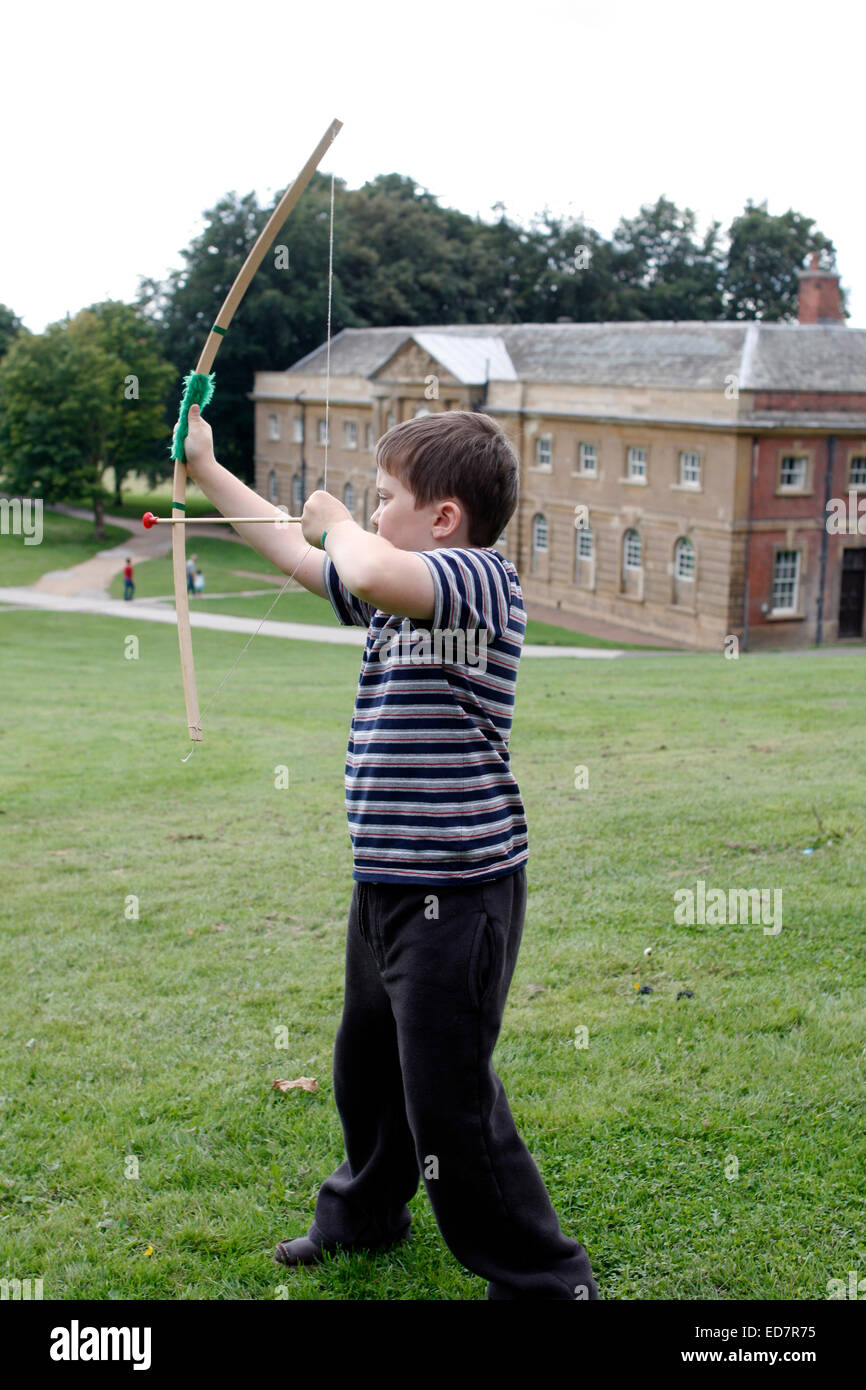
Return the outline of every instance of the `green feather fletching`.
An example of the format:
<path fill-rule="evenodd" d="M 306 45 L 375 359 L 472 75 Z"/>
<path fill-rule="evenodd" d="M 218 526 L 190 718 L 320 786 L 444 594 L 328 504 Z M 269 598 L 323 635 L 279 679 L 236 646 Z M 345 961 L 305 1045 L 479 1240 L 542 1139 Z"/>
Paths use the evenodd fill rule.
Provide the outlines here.
<path fill-rule="evenodd" d="M 184 394 L 181 401 L 180 410 L 171 452 L 171 458 L 176 461 L 185 462 L 185 443 L 188 432 L 188 414 L 190 406 L 197 404 L 203 410 L 211 400 L 215 390 L 215 373 L 205 374 L 189 373 L 184 378 Z"/>

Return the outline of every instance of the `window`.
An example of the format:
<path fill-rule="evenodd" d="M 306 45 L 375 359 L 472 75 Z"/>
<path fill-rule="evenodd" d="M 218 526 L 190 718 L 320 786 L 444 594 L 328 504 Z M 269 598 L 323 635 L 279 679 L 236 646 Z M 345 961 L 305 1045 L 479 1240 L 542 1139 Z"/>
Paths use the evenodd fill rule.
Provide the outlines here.
<path fill-rule="evenodd" d="M 324 477 L 320 476 L 317 480 L 316 485 L 316 490 L 320 491 L 324 490 Z"/>
<path fill-rule="evenodd" d="M 695 555 L 693 543 L 687 538 L 683 537 L 677 540 L 675 548 L 675 556 L 674 571 L 677 580 L 693 581 L 695 576 Z"/>
<path fill-rule="evenodd" d="M 779 489 L 803 490 L 806 484 L 807 458 L 799 456 L 783 456 L 781 460 L 779 482 Z"/>
<path fill-rule="evenodd" d="M 354 513 L 355 499 L 354 488 L 351 482 L 347 482 L 344 487 L 343 494 L 343 502 L 345 506 L 350 513 Z"/>
<path fill-rule="evenodd" d="M 546 517 L 541 514 L 536 514 L 533 519 L 531 535 L 532 539 L 531 546 L 531 556 L 530 570 L 533 574 L 539 570 L 542 557 L 546 556 L 548 549 L 548 527 Z"/>
<path fill-rule="evenodd" d="M 268 479 L 268 496 L 271 503 L 275 504 L 279 501 L 278 490 L 278 484 L 276 472 L 271 469 Z"/>
<path fill-rule="evenodd" d="M 796 551 L 778 551 L 775 557 L 773 591 L 773 612 L 797 612 L 800 552 Z"/>
<path fill-rule="evenodd" d="M 643 601 L 644 572 L 642 566 L 642 543 L 638 532 L 632 528 L 624 532 L 623 541 L 621 581 L 621 594 L 638 601 Z"/>
<path fill-rule="evenodd" d="M 372 451 L 374 447 L 374 432 L 372 424 L 368 423 L 365 426 L 365 450 Z"/>
<path fill-rule="evenodd" d="M 850 461 L 850 466 L 849 487 L 866 486 L 866 456 L 853 456 Z"/>
<path fill-rule="evenodd" d="M 631 529 L 625 532 L 624 543 L 624 564 L 626 569 L 638 570 L 642 567 L 642 544 L 638 534 L 635 530 Z"/>
<path fill-rule="evenodd" d="M 268 417 L 268 437 L 270 441 L 278 441 L 280 437 L 279 420 L 277 414 L 271 413 Z"/>
<path fill-rule="evenodd" d="M 575 530 L 574 571 L 574 583 L 579 587 L 589 590 L 595 590 L 595 565 L 593 531 L 588 524 Z"/>
<path fill-rule="evenodd" d="M 319 419 L 317 422 L 317 443 L 322 446 L 329 442 L 327 435 L 327 427 L 325 419 Z"/>
<path fill-rule="evenodd" d="M 300 514 L 303 509 L 304 502 L 301 477 L 296 474 L 292 480 L 292 511 L 294 515 Z"/>
<path fill-rule="evenodd" d="M 390 411 L 387 415 L 386 420 L 386 429 L 390 429 L 394 427 L 396 423 L 396 417 L 394 412 Z"/>
<path fill-rule="evenodd" d="M 580 443 L 578 450 L 578 470 L 581 474 L 595 477 L 597 474 L 597 449 L 596 444 Z"/>
<path fill-rule="evenodd" d="M 495 543 L 496 546 L 504 546 L 506 543 L 506 531 L 503 531 L 498 538 Z"/>
<path fill-rule="evenodd" d="M 304 443 L 304 419 L 303 415 L 296 415 L 293 419 L 293 443 Z"/>
<path fill-rule="evenodd" d="M 699 487 L 701 482 L 700 471 L 700 457 L 698 453 L 692 452 L 680 452 L 680 486 Z"/>
<path fill-rule="evenodd" d="M 429 415 L 432 412 L 426 407 L 420 407 L 414 411 L 414 418 L 417 418 Z"/>
<path fill-rule="evenodd" d="M 631 481 L 646 482 L 646 448 L 630 447 L 627 452 L 627 478 Z"/>
<path fill-rule="evenodd" d="M 552 459 L 553 445 L 552 436 L 548 435 L 543 435 L 536 438 L 536 467 L 548 470 L 552 469 Z"/>
<path fill-rule="evenodd" d="M 347 449 L 357 449 L 358 445 L 357 434 L 357 423 L 353 421 L 344 421 L 344 447 Z"/>

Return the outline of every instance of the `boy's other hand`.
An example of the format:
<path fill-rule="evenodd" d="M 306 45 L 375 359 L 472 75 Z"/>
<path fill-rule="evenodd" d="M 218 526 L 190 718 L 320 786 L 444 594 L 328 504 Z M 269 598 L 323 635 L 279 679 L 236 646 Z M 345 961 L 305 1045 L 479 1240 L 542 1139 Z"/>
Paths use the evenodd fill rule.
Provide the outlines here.
<path fill-rule="evenodd" d="M 315 548 L 322 549 L 321 539 L 322 533 L 338 522 L 352 518 L 350 513 L 343 503 L 325 491 L 317 490 L 310 495 L 305 504 L 302 516 L 302 530 L 305 540 Z"/>
<path fill-rule="evenodd" d="M 212 430 L 207 421 L 203 418 L 198 404 L 193 404 L 188 411 L 188 432 L 185 444 L 185 458 L 189 476 L 196 480 L 198 471 L 214 460 Z"/>

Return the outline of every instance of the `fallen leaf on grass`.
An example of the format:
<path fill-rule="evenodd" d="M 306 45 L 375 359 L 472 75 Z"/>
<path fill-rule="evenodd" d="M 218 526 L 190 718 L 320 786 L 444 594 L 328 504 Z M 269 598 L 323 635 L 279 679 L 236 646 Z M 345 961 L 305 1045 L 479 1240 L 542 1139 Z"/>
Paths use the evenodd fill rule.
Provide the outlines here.
<path fill-rule="evenodd" d="M 152 1244 L 149 1244 L 147 1248 L 144 1253 L 147 1258 L 153 1255 L 154 1251 Z"/>
<path fill-rule="evenodd" d="M 286 1093 L 290 1089 L 297 1088 L 312 1092 L 318 1091 L 318 1084 L 315 1079 L 306 1077 L 301 1077 L 294 1080 L 275 1080 L 272 1087 Z"/>

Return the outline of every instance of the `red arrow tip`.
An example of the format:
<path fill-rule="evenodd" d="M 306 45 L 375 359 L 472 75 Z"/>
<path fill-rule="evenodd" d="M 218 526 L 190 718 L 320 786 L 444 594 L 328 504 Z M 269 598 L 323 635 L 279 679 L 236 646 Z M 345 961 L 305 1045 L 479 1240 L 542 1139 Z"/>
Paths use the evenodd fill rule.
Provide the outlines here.
<path fill-rule="evenodd" d="M 148 511 L 142 516 L 142 523 L 145 529 L 150 529 L 157 523 L 158 519 L 152 512 Z"/>

